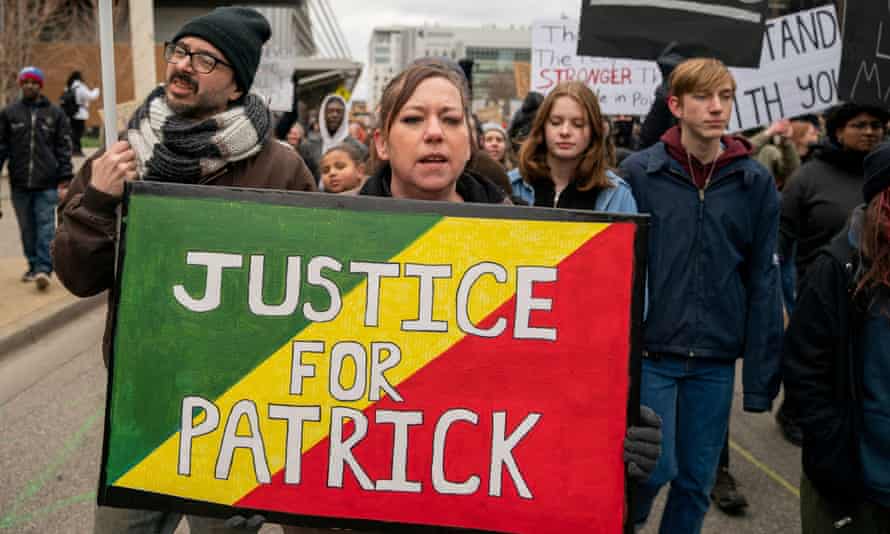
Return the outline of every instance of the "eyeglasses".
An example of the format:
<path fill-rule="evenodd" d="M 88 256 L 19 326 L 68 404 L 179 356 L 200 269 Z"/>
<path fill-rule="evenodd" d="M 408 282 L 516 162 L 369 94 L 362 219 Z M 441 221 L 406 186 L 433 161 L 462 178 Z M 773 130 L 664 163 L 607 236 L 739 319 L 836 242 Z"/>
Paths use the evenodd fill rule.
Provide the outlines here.
<path fill-rule="evenodd" d="M 846 126 L 857 130 L 864 130 L 867 128 L 874 130 L 885 130 L 885 125 L 879 121 L 859 121 L 861 122 L 850 123 Z"/>
<path fill-rule="evenodd" d="M 192 52 L 183 46 L 175 43 L 166 42 L 164 50 L 164 57 L 168 63 L 179 63 L 183 58 L 188 57 L 192 68 L 197 72 L 203 74 L 208 74 L 212 72 L 219 63 L 233 69 L 231 65 L 205 52 Z"/>

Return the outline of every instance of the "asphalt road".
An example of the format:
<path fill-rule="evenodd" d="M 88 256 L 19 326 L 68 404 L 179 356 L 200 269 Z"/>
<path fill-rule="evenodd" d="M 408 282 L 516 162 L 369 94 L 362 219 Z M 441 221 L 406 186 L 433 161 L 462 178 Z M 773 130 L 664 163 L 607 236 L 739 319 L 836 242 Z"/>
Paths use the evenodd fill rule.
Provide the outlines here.
<path fill-rule="evenodd" d="M 102 440 L 106 376 L 101 357 L 100 343 L 104 320 L 104 308 L 89 313 L 23 350 L 0 359 L 0 472 L 0 533 L 46 533 L 69 534 L 91 532 Z M 771 415 L 742 414 L 736 407 L 731 425 L 732 468 L 751 504 L 748 513 L 741 517 L 729 517 L 714 509 L 707 515 L 704 532 L 712 534 L 774 534 L 799 532 L 797 485 L 800 471 L 799 450 L 783 441 Z M 649 534 L 657 533 L 657 523 L 651 522 L 642 532 Z M 263 528 L 263 534 L 280 533 L 279 527 L 269 526 Z M 187 533 L 187 527 L 181 526 L 177 533 Z M 652 517 L 659 517 L 657 508 Z"/>

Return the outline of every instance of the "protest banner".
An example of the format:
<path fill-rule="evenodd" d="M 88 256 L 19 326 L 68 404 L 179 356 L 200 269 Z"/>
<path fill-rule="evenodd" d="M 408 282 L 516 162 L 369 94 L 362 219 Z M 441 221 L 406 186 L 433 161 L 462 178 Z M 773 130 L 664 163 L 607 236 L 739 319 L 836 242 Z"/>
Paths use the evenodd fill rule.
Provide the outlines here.
<path fill-rule="evenodd" d="M 661 75 L 654 62 L 608 58 L 582 57 L 577 55 L 578 19 L 535 21 L 532 27 L 532 69 L 531 90 L 547 95 L 561 81 L 578 80 L 585 82 L 598 96 L 603 113 L 610 114 L 643 115 L 647 113 L 652 104 L 655 90 L 661 82 Z"/>
<path fill-rule="evenodd" d="M 841 100 L 880 106 L 886 108 L 890 105 L 890 5 L 885 2 L 847 2 L 844 13 L 843 52 L 838 83 Z"/>
<path fill-rule="evenodd" d="M 264 97 L 272 111 L 292 111 L 294 92 L 293 87 L 293 76 L 299 57 L 292 49 L 266 46 L 263 50 L 261 59 L 251 91 Z"/>
<path fill-rule="evenodd" d="M 516 98 L 520 100 L 524 99 L 526 97 L 530 90 L 531 64 L 527 62 L 514 62 L 514 82 L 516 89 Z"/>
<path fill-rule="evenodd" d="M 730 66 L 755 68 L 759 65 L 762 41 L 767 14 L 768 0 L 582 0 L 580 35 L 577 51 L 581 56 L 620 57 L 647 60 L 655 60 L 666 46 L 673 42 L 681 43 L 684 51 L 690 56 L 702 56 L 717 57 Z"/>
<path fill-rule="evenodd" d="M 260 513 L 273 522 L 387 530 L 430 525 L 508 532 L 622 532 L 628 493 L 622 456 L 624 434 L 639 405 L 640 335 L 646 243 L 646 217 L 502 206 L 438 203 L 136 182 L 126 185 L 118 277 L 114 291 L 114 327 L 99 504 L 220 516 Z"/>
<path fill-rule="evenodd" d="M 769 20 L 764 38 L 762 59 L 760 69 L 731 69 L 737 82 L 736 101 L 729 131 L 738 131 L 769 124 L 780 119 L 821 111 L 838 103 L 837 81 L 842 49 L 840 27 L 834 6 L 828 5 Z"/>
<path fill-rule="evenodd" d="M 829 5 L 768 20 L 763 38 L 761 63 L 758 69 L 730 68 L 737 83 L 736 100 L 729 130 L 733 132 L 765 125 L 783 118 L 821 111 L 839 102 L 836 82 L 842 47 L 838 21 L 834 7 Z M 532 68 L 532 88 L 545 94 L 559 82 L 571 79 L 582 79 L 599 97 L 603 113 L 611 115 L 623 114 L 644 115 L 649 111 L 655 90 L 661 82 L 661 74 L 654 62 L 606 58 L 579 57 L 571 53 L 577 34 L 577 22 L 572 20 L 538 22 L 533 25 Z"/>

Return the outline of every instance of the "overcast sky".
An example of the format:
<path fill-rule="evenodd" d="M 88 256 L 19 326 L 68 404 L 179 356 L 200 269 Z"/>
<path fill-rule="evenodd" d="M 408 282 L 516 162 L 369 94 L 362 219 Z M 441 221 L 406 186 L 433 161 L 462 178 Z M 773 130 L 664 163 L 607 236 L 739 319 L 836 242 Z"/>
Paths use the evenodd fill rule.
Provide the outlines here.
<path fill-rule="evenodd" d="M 499 26 L 520 25 L 530 25 L 534 19 L 557 18 L 564 14 L 577 19 L 580 13 L 581 0 L 329 0 L 328 4 L 332 7 L 350 47 L 354 59 L 363 63 L 367 67 L 369 38 L 374 27 L 392 25 L 417 25 L 438 23 L 444 26 L 477 26 L 495 24 Z M 361 78 L 355 92 L 355 98 L 367 98 L 367 84 Z"/>

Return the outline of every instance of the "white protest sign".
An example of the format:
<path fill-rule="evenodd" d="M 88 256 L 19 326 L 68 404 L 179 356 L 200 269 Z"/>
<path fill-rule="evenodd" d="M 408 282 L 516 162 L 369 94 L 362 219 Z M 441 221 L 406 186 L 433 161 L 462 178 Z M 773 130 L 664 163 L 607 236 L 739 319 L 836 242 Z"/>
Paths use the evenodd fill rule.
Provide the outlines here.
<path fill-rule="evenodd" d="M 276 48 L 266 46 L 263 50 L 262 58 L 253 83 L 252 91 L 264 97 L 267 101 L 272 111 L 290 111 L 293 103 L 293 82 L 292 77 L 300 57 L 290 48 Z"/>
<path fill-rule="evenodd" d="M 760 69 L 731 68 L 737 84 L 736 101 L 729 128 L 731 132 L 765 125 L 783 118 L 821 111 L 837 103 L 837 76 L 842 46 L 838 20 L 833 6 L 825 6 L 768 20 L 764 38 Z M 582 57 L 576 56 L 578 27 L 578 20 L 540 21 L 533 25 L 531 90 L 547 94 L 557 83 L 572 79 L 584 81 L 598 96 L 604 114 L 646 115 L 651 105 L 655 90 L 661 82 L 661 75 L 655 62 L 607 58 Z"/>
<path fill-rule="evenodd" d="M 728 130 L 738 131 L 768 124 L 782 118 L 821 111 L 838 103 L 837 81 L 842 49 L 841 35 L 834 6 L 829 5 L 769 20 L 764 38 L 760 69 L 731 69 L 737 82 L 736 105 Z"/>
<path fill-rule="evenodd" d="M 575 19 L 536 21 L 532 28 L 532 59 L 531 90 L 547 95 L 561 81 L 574 80 L 584 81 L 598 96 L 603 114 L 618 114 L 645 115 L 651 106 L 655 90 L 661 82 L 661 75 L 655 63 L 648 61 L 577 56 L 579 21 Z"/>

